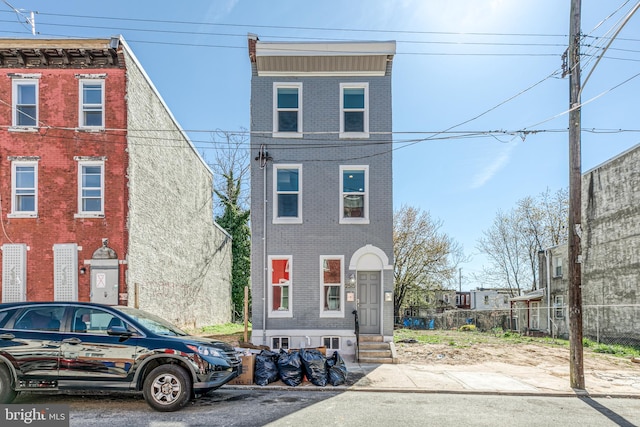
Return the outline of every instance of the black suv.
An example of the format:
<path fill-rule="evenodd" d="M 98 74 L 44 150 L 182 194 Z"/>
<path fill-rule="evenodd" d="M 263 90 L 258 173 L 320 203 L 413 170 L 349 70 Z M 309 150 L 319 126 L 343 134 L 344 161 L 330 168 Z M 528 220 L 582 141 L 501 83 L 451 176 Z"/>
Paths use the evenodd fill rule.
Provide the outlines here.
<path fill-rule="evenodd" d="M 180 409 L 193 397 L 221 387 L 241 373 L 241 364 L 232 347 L 225 343 L 188 335 L 163 319 L 140 310 L 128 307 L 76 302 L 25 302 L 0 304 L 0 403 L 10 403 L 20 391 L 100 390 L 140 390 L 148 404 L 157 411 L 174 411 Z"/>

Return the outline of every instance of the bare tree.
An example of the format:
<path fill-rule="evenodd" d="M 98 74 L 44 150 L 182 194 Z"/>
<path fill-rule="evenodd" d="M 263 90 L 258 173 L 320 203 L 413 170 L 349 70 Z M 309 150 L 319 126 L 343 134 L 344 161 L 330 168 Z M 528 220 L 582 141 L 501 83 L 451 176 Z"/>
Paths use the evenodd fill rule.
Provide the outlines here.
<path fill-rule="evenodd" d="M 221 131 L 212 134 L 213 143 L 215 148 L 213 161 L 208 164 L 214 173 L 214 187 L 217 193 L 224 195 L 227 200 L 234 198 L 239 208 L 248 211 L 250 204 L 249 173 L 250 164 L 249 161 L 249 151 L 248 134 L 245 130 L 237 133 Z M 220 197 L 215 206 L 214 210 L 217 215 L 221 215 L 226 206 L 225 201 Z M 232 182 L 236 181 L 239 185 L 240 193 L 235 195 L 236 188 L 229 187 L 230 177 Z"/>
<path fill-rule="evenodd" d="M 538 251 L 566 242 L 566 223 L 568 216 L 568 192 L 565 188 L 553 193 L 548 189 L 536 197 L 526 197 L 518 201 L 515 208 L 506 213 L 498 212 L 491 227 L 483 232 L 483 236 L 479 239 L 477 248 L 489 258 L 490 265 L 485 267 L 480 275 L 476 275 L 476 279 L 496 287 L 505 287 L 511 290 L 514 295 L 518 295 L 524 289 L 535 289 L 537 283 L 538 261 Z"/>
<path fill-rule="evenodd" d="M 462 247 L 446 234 L 440 231 L 443 223 L 439 220 L 433 220 L 428 211 L 421 211 L 413 207 L 403 206 L 394 213 L 393 233 L 395 266 L 394 271 L 395 288 L 394 297 L 394 316 L 399 316 L 404 303 L 408 296 L 418 294 L 427 295 L 429 291 L 438 288 L 445 288 L 455 276 L 458 264 L 464 260 Z"/>

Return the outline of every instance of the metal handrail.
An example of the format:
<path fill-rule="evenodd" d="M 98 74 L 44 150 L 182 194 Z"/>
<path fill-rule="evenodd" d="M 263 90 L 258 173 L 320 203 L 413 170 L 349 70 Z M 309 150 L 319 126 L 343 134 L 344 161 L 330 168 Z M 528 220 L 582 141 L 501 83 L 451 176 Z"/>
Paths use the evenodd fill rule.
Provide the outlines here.
<path fill-rule="evenodd" d="M 359 323 L 358 314 L 357 310 L 353 310 L 352 314 L 354 315 L 355 327 L 356 342 L 355 355 L 355 361 L 358 362 L 359 360 Z"/>

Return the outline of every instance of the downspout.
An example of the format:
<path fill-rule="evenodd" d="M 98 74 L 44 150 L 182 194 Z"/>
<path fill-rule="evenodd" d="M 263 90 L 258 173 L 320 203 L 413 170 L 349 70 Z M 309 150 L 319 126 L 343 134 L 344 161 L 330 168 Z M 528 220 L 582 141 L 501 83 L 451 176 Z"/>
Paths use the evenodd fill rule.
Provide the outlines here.
<path fill-rule="evenodd" d="M 551 306 L 551 281 L 550 283 L 551 277 L 550 267 L 551 259 L 551 253 L 549 249 L 545 249 L 546 273 L 546 279 L 547 301 L 548 323 L 548 331 L 549 335 L 553 337 L 552 329 Z"/>

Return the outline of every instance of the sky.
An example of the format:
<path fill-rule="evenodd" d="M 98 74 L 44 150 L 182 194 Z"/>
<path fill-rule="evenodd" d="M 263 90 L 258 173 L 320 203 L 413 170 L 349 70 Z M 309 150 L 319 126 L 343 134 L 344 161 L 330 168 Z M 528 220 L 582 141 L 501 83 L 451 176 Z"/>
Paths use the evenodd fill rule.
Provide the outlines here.
<path fill-rule="evenodd" d="M 249 129 L 250 71 L 246 34 L 254 33 L 263 41 L 348 41 L 395 40 L 398 45 L 392 72 L 394 158 L 394 210 L 405 204 L 428 212 L 443 224 L 441 230 L 461 244 L 470 261 L 461 266 L 462 290 L 483 286 L 474 279 L 488 259 L 477 251 L 477 240 L 489 229 L 498 211 L 510 211 L 521 198 L 569 187 L 568 131 L 569 79 L 562 76 L 563 57 L 569 41 L 570 0 L 328 0 L 317 2 L 298 0 L 192 0 L 181 2 L 162 0 L 111 0 L 107 2 L 80 0 L 0 0 L 0 38 L 108 37 L 121 34 L 125 39 L 182 127 L 186 130 L 206 160 L 211 161 L 221 138 L 215 131 L 236 132 Z M 583 172 L 599 165 L 639 143 L 640 137 L 636 100 L 640 91 L 640 12 L 631 17 L 621 29 L 600 61 L 596 60 L 637 0 L 582 0 L 582 129 L 581 147 Z M 24 20 L 34 11 L 36 36 Z"/>

